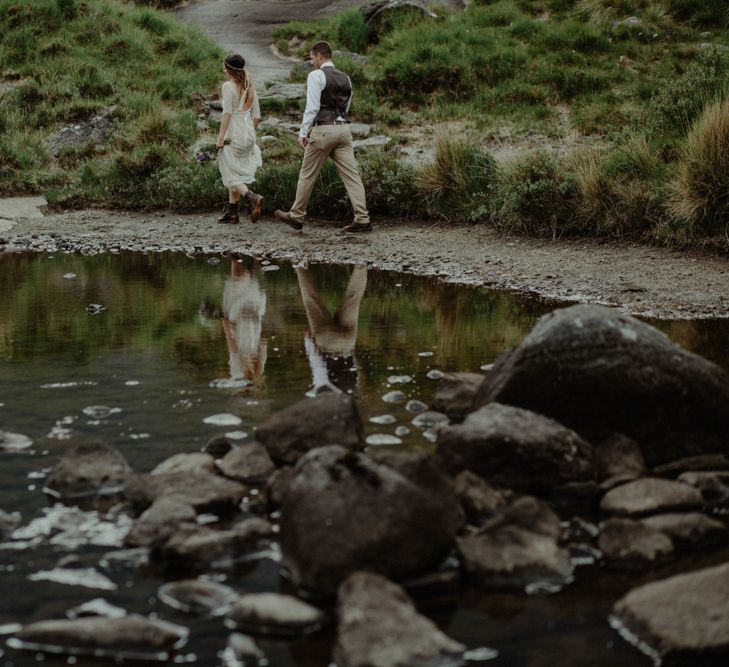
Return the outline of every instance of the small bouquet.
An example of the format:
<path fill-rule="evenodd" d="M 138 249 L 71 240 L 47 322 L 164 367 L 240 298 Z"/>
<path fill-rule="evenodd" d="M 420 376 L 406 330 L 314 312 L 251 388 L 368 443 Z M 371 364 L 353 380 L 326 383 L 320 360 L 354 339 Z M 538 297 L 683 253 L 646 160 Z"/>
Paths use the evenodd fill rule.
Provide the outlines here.
<path fill-rule="evenodd" d="M 215 142 L 213 142 L 206 138 L 200 140 L 194 145 L 192 150 L 195 160 L 199 163 L 211 162 L 217 159 L 219 150 Z M 228 144 L 230 140 L 226 140 L 224 144 Z"/>

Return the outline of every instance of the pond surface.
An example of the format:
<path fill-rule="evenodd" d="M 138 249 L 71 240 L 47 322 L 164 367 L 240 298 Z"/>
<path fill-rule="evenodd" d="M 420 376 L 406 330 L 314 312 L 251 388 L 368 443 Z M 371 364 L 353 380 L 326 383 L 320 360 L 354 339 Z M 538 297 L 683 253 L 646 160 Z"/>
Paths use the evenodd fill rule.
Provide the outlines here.
<path fill-rule="evenodd" d="M 478 288 L 452 286 L 399 274 L 368 271 L 366 267 L 296 266 L 244 258 L 128 253 L 86 256 L 57 254 L 0 254 L 0 429 L 24 434 L 33 440 L 33 447 L 16 453 L 0 452 L 0 509 L 23 514 L 23 525 L 46 516 L 51 503 L 42 491 L 46 474 L 71 442 L 98 438 L 119 448 L 135 470 L 145 472 L 175 453 L 199 451 L 213 435 L 227 433 L 243 442 L 251 439 L 257 423 L 327 383 L 357 396 L 368 435 L 398 436 L 406 447 L 433 447 L 427 433 L 412 425 L 407 400 L 431 401 L 440 371 L 478 371 L 525 337 L 538 317 L 556 306 L 536 299 Z M 551 597 L 483 591 L 469 587 L 439 598 L 416 601 L 449 635 L 473 648 L 489 645 L 500 653 L 487 664 L 515 667 L 646 665 L 650 662 L 610 630 L 606 617 L 614 601 L 631 587 L 688 566 L 682 561 L 648 575 L 614 574 L 594 565 L 578 569 L 575 583 Z M 23 549 L 0 548 L 0 624 L 64 617 L 68 609 L 98 597 L 127 610 L 159 616 L 191 628 L 191 638 L 182 655 L 197 665 L 216 665 L 228 633 L 220 620 L 199 620 L 167 608 L 155 596 L 162 579 L 124 558 L 107 557 L 118 549 L 125 526 L 90 514 L 82 535 L 45 535 L 40 524 Z M 653 322 L 686 348 L 729 368 L 728 322 Z M 331 662 L 332 630 L 299 641 L 259 641 L 273 666 L 325 666 Z M 226 581 L 241 591 L 287 591 L 276 560 L 263 560 L 230 574 Z M 94 568 L 102 578 L 92 587 L 50 582 L 37 575 L 60 565 L 72 568 Z M 10 666 L 37 664 L 39 656 L 0 647 L 2 664 Z M 692 566 L 728 558 L 715 552 L 702 557 L 690 556 Z M 392 391 L 402 391 L 405 399 L 392 403 L 382 398 Z M 369 421 L 385 414 L 394 417 L 386 424 Z M 77 665 L 109 664 L 102 661 L 79 659 Z M 64 659 L 46 656 L 45 664 L 64 664 Z M 47 517 L 63 522 L 60 506 Z M 221 424 L 220 415 L 229 415 L 230 425 Z"/>

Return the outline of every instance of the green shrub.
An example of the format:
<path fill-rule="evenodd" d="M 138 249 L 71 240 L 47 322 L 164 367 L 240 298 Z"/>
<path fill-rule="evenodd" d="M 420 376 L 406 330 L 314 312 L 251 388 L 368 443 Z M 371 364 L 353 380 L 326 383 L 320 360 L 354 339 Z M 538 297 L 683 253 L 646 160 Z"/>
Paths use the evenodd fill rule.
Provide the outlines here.
<path fill-rule="evenodd" d="M 491 201 L 497 185 L 498 168 L 493 157 L 467 141 L 451 140 L 442 133 L 436 136 L 434 162 L 422 168 L 418 178 L 418 185 L 423 192 L 428 213 L 449 220 L 472 220 L 476 212 L 481 216 Z"/>
<path fill-rule="evenodd" d="M 685 147 L 679 161 L 678 172 L 674 184 L 675 191 L 671 204 L 673 214 L 688 224 L 693 234 L 700 237 L 717 233 L 727 234 L 729 226 L 729 99 L 709 105 L 692 128 L 687 138 Z"/>
<path fill-rule="evenodd" d="M 55 0 L 59 13 L 67 20 L 73 19 L 76 15 L 77 9 L 75 0 Z"/>
<path fill-rule="evenodd" d="M 370 29 L 359 9 L 350 9 L 339 15 L 336 33 L 338 45 L 343 49 L 359 53 L 365 51 L 370 41 Z"/>
<path fill-rule="evenodd" d="M 648 110 L 648 118 L 654 131 L 671 135 L 684 135 L 702 112 L 705 106 L 717 98 L 721 99 L 726 95 L 729 88 L 729 54 L 722 49 L 714 48 L 708 50 L 679 77 L 664 84 L 651 100 Z"/>
<path fill-rule="evenodd" d="M 557 157 L 544 151 L 536 151 L 514 161 L 504 169 L 499 185 L 498 206 L 494 219 L 496 226 L 507 230 L 536 235 L 549 235 L 553 238 L 566 231 L 566 226 L 572 221 L 573 215 L 571 198 L 574 190 L 574 178 L 566 172 Z"/>
<path fill-rule="evenodd" d="M 679 20 L 688 21 L 703 27 L 707 27 L 724 28 L 729 22 L 729 0 L 665 0 L 668 11 Z"/>

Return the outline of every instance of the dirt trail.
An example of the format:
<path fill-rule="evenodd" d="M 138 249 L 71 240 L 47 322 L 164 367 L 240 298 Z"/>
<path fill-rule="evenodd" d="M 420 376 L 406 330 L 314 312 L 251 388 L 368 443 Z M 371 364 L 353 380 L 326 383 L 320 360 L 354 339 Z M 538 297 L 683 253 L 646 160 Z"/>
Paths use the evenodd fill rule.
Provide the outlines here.
<path fill-rule="evenodd" d="M 240 253 L 275 259 L 307 260 L 314 262 L 369 263 L 372 267 L 440 277 L 444 281 L 510 289 L 537 294 L 550 299 L 610 304 L 632 314 L 675 319 L 729 317 L 729 258 L 629 244 L 610 244 L 591 241 L 554 241 L 498 236 L 483 226 L 458 226 L 430 223 L 406 223 L 374 221 L 377 229 L 370 234 L 344 236 L 333 223 L 317 222 L 307 225 L 303 233 L 297 233 L 267 217 L 254 226 L 246 218 L 237 226 L 215 224 L 216 211 L 208 215 L 142 214 L 96 211 L 80 211 L 35 218 L 19 218 L 0 237 L 0 250 L 63 248 L 91 252 L 112 248 L 153 251 L 168 250 Z"/>

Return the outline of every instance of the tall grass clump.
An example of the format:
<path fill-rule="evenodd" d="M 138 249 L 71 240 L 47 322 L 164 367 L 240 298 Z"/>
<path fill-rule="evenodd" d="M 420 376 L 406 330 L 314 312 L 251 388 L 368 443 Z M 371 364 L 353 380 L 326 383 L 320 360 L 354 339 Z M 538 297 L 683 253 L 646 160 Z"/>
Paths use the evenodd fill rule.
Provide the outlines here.
<path fill-rule="evenodd" d="M 725 28 L 729 22 L 729 0 L 665 0 L 666 5 L 669 12 L 678 19 L 682 21 L 687 21 L 702 27 Z"/>
<path fill-rule="evenodd" d="M 674 195 L 671 202 L 671 209 L 676 218 L 684 222 L 689 235 L 698 237 L 720 234 L 727 235 L 729 227 L 729 99 L 709 105 L 689 133 L 679 161 L 678 171 L 674 184 Z"/>
<path fill-rule="evenodd" d="M 434 161 L 421 169 L 418 178 L 418 184 L 423 193 L 428 213 L 451 221 L 470 220 L 486 216 L 497 188 L 498 170 L 494 157 L 465 140 L 453 140 L 441 133 L 436 136 Z"/>

